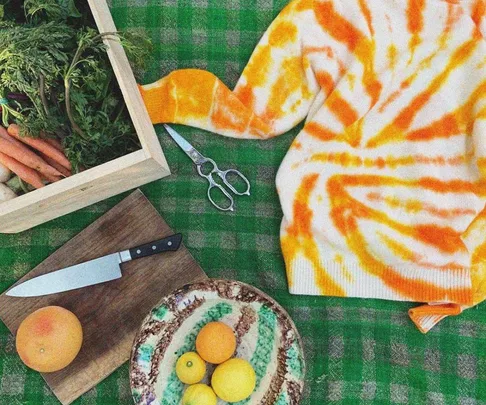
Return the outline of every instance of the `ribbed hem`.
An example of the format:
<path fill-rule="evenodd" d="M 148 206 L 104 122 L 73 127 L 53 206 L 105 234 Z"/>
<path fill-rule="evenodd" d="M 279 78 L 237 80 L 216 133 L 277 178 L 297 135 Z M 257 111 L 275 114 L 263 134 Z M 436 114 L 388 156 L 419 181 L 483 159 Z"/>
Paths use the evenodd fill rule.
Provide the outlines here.
<path fill-rule="evenodd" d="M 291 294 L 300 295 L 328 295 L 367 298 L 374 298 L 401 301 L 451 303 L 469 306 L 473 304 L 473 295 L 469 268 L 440 269 L 440 270 L 417 266 L 393 266 L 377 269 L 376 274 L 382 272 L 382 277 L 374 276 L 372 270 L 363 268 L 360 263 L 330 260 L 320 261 L 319 267 L 326 270 L 324 276 L 320 275 L 321 283 L 316 282 L 316 270 L 311 262 L 301 257 L 292 261 L 288 273 L 291 278 L 289 282 L 289 290 Z M 404 288 L 406 283 L 410 283 L 412 287 Z M 412 285 L 416 281 L 417 289 Z"/>
<path fill-rule="evenodd" d="M 446 304 L 442 305 L 426 305 L 410 309 L 409 311 L 409 315 L 411 319 L 422 333 L 426 333 L 436 325 L 440 321 L 448 316 L 454 316 L 459 315 L 462 311 L 461 306 L 454 304 Z"/>

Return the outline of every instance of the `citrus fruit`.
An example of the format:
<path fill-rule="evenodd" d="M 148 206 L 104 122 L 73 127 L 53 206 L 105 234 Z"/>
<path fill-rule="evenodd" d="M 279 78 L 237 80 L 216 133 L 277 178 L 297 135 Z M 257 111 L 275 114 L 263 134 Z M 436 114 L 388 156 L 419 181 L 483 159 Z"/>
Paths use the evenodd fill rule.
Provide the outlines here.
<path fill-rule="evenodd" d="M 55 306 L 50 306 L 39 309 L 25 318 L 20 325 L 16 337 L 16 349 L 22 361 L 29 367 L 40 372 L 54 372 L 62 369 L 69 365 L 76 357 L 81 347 L 83 339 L 83 335 L 81 323 L 73 313 L 61 307 Z"/>
<path fill-rule="evenodd" d="M 178 360 L 176 364 L 176 373 L 181 382 L 188 384 L 195 384 L 199 382 L 203 379 L 206 372 L 206 364 L 197 353 L 193 352 L 189 352 L 182 355 Z"/>
<path fill-rule="evenodd" d="M 217 405 L 217 398 L 213 390 L 208 386 L 204 384 L 196 384 L 188 387 L 183 396 L 182 405 Z"/>
<path fill-rule="evenodd" d="M 199 333 L 196 340 L 196 349 L 199 355 L 206 361 L 212 364 L 220 364 L 231 358 L 236 349 L 236 338 L 232 329 L 227 325 L 221 322 L 210 322 L 203 327 Z"/>
<path fill-rule="evenodd" d="M 218 397 L 227 402 L 236 402 L 244 400 L 251 395 L 255 388 L 256 384 L 256 375 L 254 369 L 246 360 L 235 358 L 227 361 L 216 368 L 213 374 L 211 383 L 214 391 Z"/>

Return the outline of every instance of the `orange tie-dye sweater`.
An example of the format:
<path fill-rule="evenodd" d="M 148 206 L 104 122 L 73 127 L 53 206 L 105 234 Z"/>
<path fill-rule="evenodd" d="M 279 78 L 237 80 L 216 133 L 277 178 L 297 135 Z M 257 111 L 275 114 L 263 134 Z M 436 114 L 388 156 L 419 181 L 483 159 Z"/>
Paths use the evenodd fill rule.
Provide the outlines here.
<path fill-rule="evenodd" d="M 456 315 L 486 298 L 486 29 L 485 0 L 294 0 L 284 9 L 261 39 L 234 90 L 230 90 L 211 73 L 199 70 L 178 70 L 155 83 L 140 88 L 153 122 L 182 123 L 231 137 L 264 139 L 281 134 L 305 119 L 305 126 L 293 143 L 278 172 L 277 185 L 284 216 L 281 229 L 281 241 L 291 293 L 376 298 L 427 303 L 409 311 L 412 319 L 424 333 L 447 315 Z"/>

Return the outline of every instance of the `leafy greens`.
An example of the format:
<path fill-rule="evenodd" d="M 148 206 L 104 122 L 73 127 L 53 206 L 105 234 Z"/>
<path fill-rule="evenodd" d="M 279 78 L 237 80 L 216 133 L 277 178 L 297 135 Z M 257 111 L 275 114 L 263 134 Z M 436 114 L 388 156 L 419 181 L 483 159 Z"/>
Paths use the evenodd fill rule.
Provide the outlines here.
<path fill-rule="evenodd" d="M 134 72 L 140 76 L 147 64 L 151 50 L 150 43 L 141 32 L 133 31 L 100 34 L 96 29 L 85 3 L 72 0 L 24 0 L 20 8 L 17 0 L 0 0 L 0 106 L 2 110 L 2 120 L 4 127 L 13 121 L 20 126 L 22 135 L 37 137 L 56 137 L 62 141 L 68 158 L 72 163 L 74 171 L 92 167 L 139 149 L 140 145 L 132 125 L 108 58 L 103 39 L 118 40 L 124 46 Z"/>

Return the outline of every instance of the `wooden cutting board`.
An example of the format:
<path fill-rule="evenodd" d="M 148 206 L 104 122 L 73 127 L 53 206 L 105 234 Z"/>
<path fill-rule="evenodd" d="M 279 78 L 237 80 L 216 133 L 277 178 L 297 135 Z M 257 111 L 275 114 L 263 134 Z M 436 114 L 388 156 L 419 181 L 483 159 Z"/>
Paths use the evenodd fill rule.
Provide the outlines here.
<path fill-rule="evenodd" d="M 42 374 L 45 380 L 62 404 L 69 404 L 98 383 L 129 359 L 133 340 L 145 316 L 162 298 L 174 290 L 186 284 L 207 279 L 205 274 L 186 248 L 182 245 L 179 250 L 133 261 L 122 265 L 123 277 L 110 282 L 73 291 L 35 298 L 19 298 L 9 297 L 4 294 L 0 295 L 0 318 L 14 334 L 23 319 L 32 312 L 44 306 L 57 305 L 70 310 L 78 316 L 83 326 L 84 340 L 80 353 L 72 364 L 59 372 Z M 67 243 L 23 278 L 17 284 L 33 277 L 95 258 L 159 239 L 174 233 L 146 198 L 141 191 L 137 190 Z"/>

